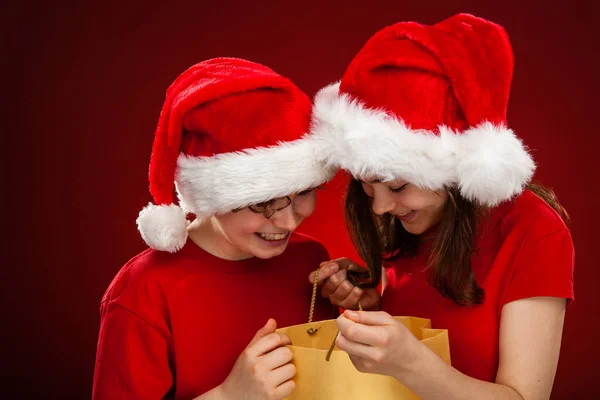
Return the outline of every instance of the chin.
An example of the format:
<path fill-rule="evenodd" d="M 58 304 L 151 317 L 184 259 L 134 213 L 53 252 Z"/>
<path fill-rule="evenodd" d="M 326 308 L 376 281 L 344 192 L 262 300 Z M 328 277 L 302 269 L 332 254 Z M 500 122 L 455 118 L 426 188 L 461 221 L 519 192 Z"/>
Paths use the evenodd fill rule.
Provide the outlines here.
<path fill-rule="evenodd" d="M 402 225 L 407 232 L 414 235 L 420 235 L 426 231 L 427 231 L 428 228 L 429 227 L 423 224 L 409 224 L 401 221 Z"/>
<path fill-rule="evenodd" d="M 281 255 L 285 250 L 287 246 L 282 246 L 282 248 L 280 249 L 264 250 L 258 250 L 253 252 L 253 254 L 256 258 L 263 259 L 268 259 Z"/>

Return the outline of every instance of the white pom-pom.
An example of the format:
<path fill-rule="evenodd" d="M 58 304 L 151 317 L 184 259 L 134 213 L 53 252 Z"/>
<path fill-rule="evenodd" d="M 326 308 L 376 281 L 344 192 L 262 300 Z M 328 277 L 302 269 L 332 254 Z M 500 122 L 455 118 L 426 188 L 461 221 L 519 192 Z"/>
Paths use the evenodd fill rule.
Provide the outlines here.
<path fill-rule="evenodd" d="M 461 194 L 468 199 L 476 201 L 483 205 L 494 206 L 521 193 L 524 187 L 530 180 L 535 170 L 535 164 L 519 138 L 508 128 L 495 126 L 488 122 L 465 132 L 461 138 L 461 144 L 458 156 L 457 174 Z"/>
<path fill-rule="evenodd" d="M 185 245 L 188 235 L 186 229 L 188 225 L 184 211 L 178 206 L 174 204 L 168 205 L 154 205 L 150 203 L 142 209 L 136 222 L 140 233 L 142 237 L 148 246 L 156 250 L 165 251 L 173 253 L 178 251 Z"/>

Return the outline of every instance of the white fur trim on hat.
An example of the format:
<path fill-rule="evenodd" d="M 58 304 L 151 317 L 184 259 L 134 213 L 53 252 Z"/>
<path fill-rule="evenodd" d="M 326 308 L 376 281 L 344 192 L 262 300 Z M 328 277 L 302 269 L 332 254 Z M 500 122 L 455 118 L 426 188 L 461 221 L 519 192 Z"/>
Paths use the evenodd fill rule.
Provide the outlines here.
<path fill-rule="evenodd" d="M 335 173 L 336 168 L 328 166 L 315 155 L 319 153 L 315 146 L 320 144 L 309 136 L 304 136 L 304 138 L 289 142 L 281 142 L 276 146 L 248 149 L 238 152 L 224 153 L 209 157 L 194 157 L 181 154 L 178 159 L 178 169 L 176 175 L 176 186 L 180 204 L 185 211 L 195 214 L 199 217 L 225 213 L 232 210 L 305 190 L 319 185 L 331 179 Z"/>
<path fill-rule="evenodd" d="M 158 205 L 148 204 L 140 213 L 137 221 L 138 229 L 142 237 L 148 246 L 156 250 L 165 251 L 173 253 L 178 251 L 185 245 L 188 236 L 187 231 L 188 222 L 186 219 L 184 211 L 178 206 L 174 204 L 166 205 Z"/>
<path fill-rule="evenodd" d="M 382 110 L 371 109 L 344 93 L 339 93 L 339 82 L 322 89 L 315 97 L 312 133 L 314 138 L 322 143 L 317 147 L 321 152 L 319 156 L 334 166 L 338 166 L 346 170 L 356 177 L 376 177 L 385 181 L 402 179 L 427 189 L 439 189 L 444 186 L 457 185 L 464 197 L 486 205 L 493 206 L 520 193 L 531 178 L 536 167 L 520 139 L 510 129 L 486 122 L 459 133 L 443 126 L 439 126 L 439 133 L 425 130 L 413 130 L 401 120 Z"/>

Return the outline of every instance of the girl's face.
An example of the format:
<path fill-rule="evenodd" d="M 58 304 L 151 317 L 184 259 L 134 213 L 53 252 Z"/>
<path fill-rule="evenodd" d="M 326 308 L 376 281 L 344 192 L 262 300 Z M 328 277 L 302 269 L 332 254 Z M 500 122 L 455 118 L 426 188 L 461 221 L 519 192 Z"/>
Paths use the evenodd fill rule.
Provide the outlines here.
<path fill-rule="evenodd" d="M 275 212 L 267 219 L 263 213 L 255 213 L 247 207 L 239 211 L 211 217 L 214 230 L 217 234 L 221 254 L 227 254 L 227 258 L 240 260 L 255 257 L 262 259 L 268 259 L 281 254 L 286 249 L 291 233 L 299 226 L 302 221 L 313 213 L 316 203 L 316 189 L 312 189 L 289 196 L 292 202 L 287 207 Z"/>
<path fill-rule="evenodd" d="M 380 215 L 387 213 L 394 215 L 402 224 L 406 231 L 413 234 L 418 235 L 426 231 L 440 220 L 445 205 L 448 200 L 448 192 L 444 189 L 436 191 L 422 189 L 406 181 L 399 180 L 392 182 L 366 181 L 362 181 L 362 187 L 365 192 L 371 199 L 372 209 L 375 214 Z"/>

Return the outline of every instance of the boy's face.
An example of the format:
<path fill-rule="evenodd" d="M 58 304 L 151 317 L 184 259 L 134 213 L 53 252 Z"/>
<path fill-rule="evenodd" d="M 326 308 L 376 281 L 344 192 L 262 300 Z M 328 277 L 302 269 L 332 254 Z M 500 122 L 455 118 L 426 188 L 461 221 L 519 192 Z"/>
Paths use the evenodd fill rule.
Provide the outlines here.
<path fill-rule="evenodd" d="M 268 259 L 280 255 L 286 249 L 291 233 L 299 226 L 302 221 L 313 213 L 316 205 L 316 192 L 314 189 L 289 196 L 292 202 L 288 206 L 274 213 L 269 219 L 262 214 L 253 212 L 247 207 L 237 212 L 230 212 L 226 214 L 213 216 L 212 221 L 216 231 L 222 236 L 221 247 L 221 252 L 225 254 L 231 254 L 230 259 L 244 259 L 254 257 L 262 259 Z"/>

